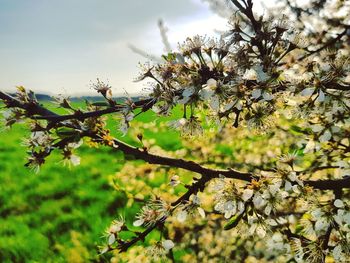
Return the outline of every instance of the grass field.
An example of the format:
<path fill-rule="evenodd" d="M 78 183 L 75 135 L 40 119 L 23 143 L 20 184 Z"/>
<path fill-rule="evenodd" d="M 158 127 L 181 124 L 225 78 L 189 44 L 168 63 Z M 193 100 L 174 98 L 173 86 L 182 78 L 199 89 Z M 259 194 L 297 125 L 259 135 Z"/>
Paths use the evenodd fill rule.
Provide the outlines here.
<path fill-rule="evenodd" d="M 82 146 L 78 152 L 81 157 L 81 165 L 70 169 L 60 163 L 61 159 L 58 154 L 53 154 L 42 168 L 38 174 L 36 174 L 24 167 L 26 154 L 26 149 L 21 144 L 23 137 L 29 134 L 24 125 L 16 124 L 11 130 L 2 131 L 0 139 L 0 262 L 76 262 L 99 261 L 97 246 L 100 242 L 104 230 L 115 217 L 121 212 L 126 217 L 131 217 L 136 213 L 135 209 L 124 209 L 127 199 L 125 194 L 114 190 L 111 184 L 113 176 L 124 166 L 124 160 L 117 153 L 105 148 L 96 149 Z M 172 150 L 181 147 L 179 136 L 175 131 L 153 133 L 152 131 L 147 131 L 147 138 L 154 138 L 162 148 Z M 138 117 L 136 121 L 148 123 L 154 119 L 154 114 L 150 112 Z M 134 137 L 128 135 L 122 139 L 131 144 L 137 145 Z M 109 124 L 111 130 L 116 131 L 116 126 L 111 120 Z M 117 132 L 113 132 L 119 136 Z"/>

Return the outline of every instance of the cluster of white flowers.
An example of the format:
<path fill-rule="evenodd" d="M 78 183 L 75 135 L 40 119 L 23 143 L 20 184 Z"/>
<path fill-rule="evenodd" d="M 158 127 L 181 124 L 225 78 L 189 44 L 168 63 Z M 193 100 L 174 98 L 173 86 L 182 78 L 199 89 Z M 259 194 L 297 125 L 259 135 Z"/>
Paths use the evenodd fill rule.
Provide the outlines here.
<path fill-rule="evenodd" d="M 16 108 L 12 108 L 2 111 L 3 118 L 2 122 L 4 123 L 5 127 L 10 127 L 15 123 L 20 123 L 24 121 L 23 118 L 24 113 L 23 110 Z"/>
<path fill-rule="evenodd" d="M 146 205 L 142 207 L 141 211 L 137 214 L 136 218 L 137 218 L 133 223 L 134 226 L 149 226 L 153 225 L 159 221 L 165 219 L 169 214 L 171 209 L 171 205 L 164 201 L 159 200 L 155 200 L 153 201 L 149 201 Z"/>
<path fill-rule="evenodd" d="M 30 138 L 25 138 L 23 141 L 23 145 L 32 149 L 37 148 L 35 147 L 46 149 L 44 148 L 48 149 L 51 147 L 52 141 L 53 140 L 50 135 L 46 132 L 42 131 L 34 131 L 33 133 L 32 131 Z"/>
<path fill-rule="evenodd" d="M 177 214 L 177 218 L 179 222 L 185 222 L 189 215 L 190 216 L 195 216 L 196 212 L 197 213 L 203 218 L 205 218 L 205 213 L 204 209 L 200 206 L 201 204 L 200 198 L 196 195 L 192 195 L 190 200 L 186 203 L 179 206 Z"/>
<path fill-rule="evenodd" d="M 166 239 L 168 240 L 158 241 L 155 245 L 148 247 L 147 246 L 146 254 L 147 254 L 154 260 L 163 260 L 166 256 L 169 251 L 174 247 L 174 244 L 172 240 Z"/>
<path fill-rule="evenodd" d="M 279 232 L 276 232 L 272 234 L 271 238 L 268 238 L 266 242 L 267 242 L 267 246 L 269 251 L 269 253 L 275 253 L 278 255 L 282 253 L 285 254 L 290 254 L 291 252 L 291 248 L 289 242 L 288 244 L 288 240 L 285 240 L 284 236 Z"/>

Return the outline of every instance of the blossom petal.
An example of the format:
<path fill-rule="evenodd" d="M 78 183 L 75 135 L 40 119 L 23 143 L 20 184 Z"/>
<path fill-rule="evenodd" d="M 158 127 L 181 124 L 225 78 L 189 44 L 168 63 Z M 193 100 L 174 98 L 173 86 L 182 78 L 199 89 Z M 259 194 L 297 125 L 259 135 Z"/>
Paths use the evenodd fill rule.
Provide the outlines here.
<path fill-rule="evenodd" d="M 183 97 L 189 97 L 194 94 L 195 90 L 195 88 L 193 87 L 187 87 L 189 88 L 185 88 L 182 94 Z"/>
<path fill-rule="evenodd" d="M 321 218 L 317 220 L 315 224 L 315 231 L 318 232 L 322 230 L 324 230 L 328 227 L 328 223 L 326 218 Z"/>
<path fill-rule="evenodd" d="M 187 217 L 187 212 L 184 210 L 180 211 L 177 215 L 177 217 L 178 221 L 183 223 L 183 221 L 184 223 Z"/>
<path fill-rule="evenodd" d="M 258 99 L 261 95 L 262 94 L 262 90 L 260 89 L 255 89 L 254 91 L 253 89 L 252 96 L 254 99 Z"/>
<path fill-rule="evenodd" d="M 208 79 L 207 83 L 207 87 L 212 88 L 210 89 L 215 89 L 217 86 L 217 81 L 215 79 L 211 78 L 209 79 Z"/>
<path fill-rule="evenodd" d="M 80 160 L 81 160 L 79 156 L 75 155 L 71 155 L 70 157 L 70 161 L 74 167 L 75 166 L 76 166 L 80 164 Z"/>
<path fill-rule="evenodd" d="M 338 208 L 340 208 L 344 207 L 344 204 L 342 200 L 338 199 L 337 198 L 334 202 L 334 206 Z"/>
<path fill-rule="evenodd" d="M 209 101 L 210 105 L 210 106 L 214 111 L 218 111 L 219 110 L 220 100 L 219 102 L 219 97 L 217 96 L 212 96 L 210 102 Z"/>
<path fill-rule="evenodd" d="M 213 96 L 214 92 L 214 91 L 208 88 L 203 88 L 203 89 L 198 92 L 200 93 L 198 93 L 201 99 L 203 100 L 207 100 L 211 98 Z"/>
<path fill-rule="evenodd" d="M 174 245 L 173 241 L 168 239 L 169 240 L 164 240 L 162 243 L 162 245 L 167 251 L 173 248 L 174 246 Z"/>
<path fill-rule="evenodd" d="M 321 90 L 319 90 L 319 95 L 317 99 L 319 102 L 323 102 L 325 99 L 325 95 L 323 91 Z"/>
<path fill-rule="evenodd" d="M 293 187 L 291 182 L 287 181 L 286 181 L 284 185 L 284 190 L 289 191 L 293 188 L 291 187 Z"/>
<path fill-rule="evenodd" d="M 319 137 L 319 141 L 321 142 L 325 142 L 329 141 L 332 137 L 332 135 L 330 131 L 328 130 L 327 130 Z"/>
<path fill-rule="evenodd" d="M 254 191 L 251 189 L 245 189 L 243 192 L 242 199 L 245 201 L 249 200 L 253 195 Z"/>
<path fill-rule="evenodd" d="M 274 98 L 273 95 L 267 92 L 263 92 L 262 97 L 263 95 L 264 100 L 269 101 L 273 99 Z"/>
<path fill-rule="evenodd" d="M 263 226 L 259 225 L 256 229 L 256 231 L 257 235 L 261 238 L 265 237 L 266 233 L 266 231 Z"/>
<path fill-rule="evenodd" d="M 143 225 L 144 221 L 143 219 L 138 219 L 140 220 L 137 220 L 133 222 L 133 226 L 137 226 L 136 227 Z"/>
<path fill-rule="evenodd" d="M 111 245 L 115 242 L 116 238 L 115 240 L 115 236 L 116 235 L 113 234 L 109 235 L 108 242 L 109 245 Z"/>
<path fill-rule="evenodd" d="M 301 95 L 304 96 L 310 96 L 312 93 L 313 95 L 313 93 L 315 89 L 313 88 L 304 88 L 306 89 L 302 90 Z"/>
<path fill-rule="evenodd" d="M 260 82 L 264 82 L 269 79 L 269 75 L 265 72 L 263 71 L 263 67 L 261 65 L 257 65 L 256 67 L 255 65 L 255 69 L 254 67 L 256 73 L 257 79 Z"/>
<path fill-rule="evenodd" d="M 205 218 L 205 212 L 203 208 L 199 207 L 197 207 L 197 209 L 202 218 Z"/>

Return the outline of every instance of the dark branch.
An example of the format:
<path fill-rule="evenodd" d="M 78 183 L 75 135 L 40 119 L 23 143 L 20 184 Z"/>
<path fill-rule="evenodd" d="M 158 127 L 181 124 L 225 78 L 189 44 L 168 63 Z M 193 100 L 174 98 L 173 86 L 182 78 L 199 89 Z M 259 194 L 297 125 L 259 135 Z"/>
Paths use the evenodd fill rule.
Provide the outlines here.
<path fill-rule="evenodd" d="M 28 115 L 39 115 L 43 116 L 52 115 L 56 115 L 55 113 L 43 107 L 36 103 L 25 103 L 20 101 L 16 99 L 10 95 L 1 91 L 0 92 L 0 99 L 4 101 L 5 104 L 9 107 L 15 107 L 23 109 L 27 111 Z"/>
<path fill-rule="evenodd" d="M 330 39 L 320 47 L 317 49 L 312 51 L 308 51 L 308 53 L 299 58 L 298 57 L 298 61 L 301 61 L 310 56 L 314 54 L 318 53 L 323 50 L 329 47 L 334 45 L 345 35 L 346 35 L 348 28 L 345 28 L 344 30 L 335 37 Z"/>
<path fill-rule="evenodd" d="M 155 229 L 158 227 L 162 226 L 165 222 L 167 218 L 163 217 L 147 228 L 136 237 L 126 242 L 120 243 L 117 248 L 121 251 L 119 252 L 124 252 L 128 250 L 128 249 L 139 241 L 144 241 L 145 237 Z M 188 201 L 191 195 L 196 193 L 200 191 L 203 191 L 206 183 L 212 179 L 207 177 L 202 176 L 202 178 L 192 184 L 184 194 L 171 204 L 171 205 L 175 207 L 179 204 Z"/>
<path fill-rule="evenodd" d="M 36 119 L 42 119 L 50 121 L 58 122 L 71 119 L 77 119 L 82 121 L 85 119 L 93 117 L 97 117 L 108 114 L 122 111 L 125 107 L 122 105 L 115 105 L 115 106 L 107 108 L 106 109 L 87 112 L 77 112 L 73 114 L 65 115 L 56 115 L 58 114 L 50 115 L 34 116 L 31 118 Z M 142 100 L 134 102 L 135 106 L 133 107 L 138 108 L 142 108 L 142 111 L 146 111 L 154 105 L 155 101 L 154 99 L 144 99 L 146 100 Z"/>
<path fill-rule="evenodd" d="M 250 181 L 254 176 L 250 173 L 246 173 L 237 171 L 232 169 L 224 170 L 218 170 L 207 168 L 195 162 L 186 160 L 166 157 L 155 155 L 126 144 L 118 140 L 114 140 L 115 145 L 117 145 L 120 150 L 127 154 L 133 155 L 136 159 L 141 159 L 151 164 L 156 164 L 165 165 L 173 167 L 181 168 L 212 178 L 216 178 L 222 175 L 228 178 L 238 179 L 246 181 Z"/>
<path fill-rule="evenodd" d="M 317 189 L 322 190 L 339 190 L 347 188 L 350 188 L 350 177 L 346 177 L 342 179 L 333 180 L 329 179 L 330 180 L 314 180 L 316 181 L 310 180 L 304 181 L 304 183 Z"/>
<path fill-rule="evenodd" d="M 231 1 L 239 10 L 239 11 L 247 17 L 251 23 L 253 31 L 255 32 L 256 38 L 258 38 L 261 33 L 261 22 L 257 21 L 254 16 L 252 8 L 253 4 L 251 0 L 248 0 L 247 3 L 244 1 L 242 2 L 245 4 L 245 8 L 238 0 L 231 0 Z M 260 57 L 263 61 L 266 54 L 266 49 L 265 51 L 264 45 L 261 40 L 258 40 L 253 43 L 257 46 L 257 47 L 261 56 L 262 57 Z"/>
<path fill-rule="evenodd" d="M 180 168 L 193 172 L 200 174 L 204 177 L 212 179 L 222 176 L 233 179 L 237 179 L 249 182 L 253 179 L 257 177 L 251 173 L 246 173 L 238 171 L 232 169 L 222 170 L 218 170 L 205 167 L 197 163 L 192 161 L 188 161 L 181 159 L 172 158 L 155 155 L 139 149 L 117 140 L 114 140 L 115 145 L 117 145 L 120 150 L 127 154 L 134 156 L 135 158 L 143 160 L 151 164 L 157 164 Z M 345 177 L 344 179 L 326 180 L 305 180 L 304 183 L 317 189 L 322 190 L 335 190 L 347 188 L 350 188 L 350 177 Z"/>
<path fill-rule="evenodd" d="M 249 182 L 253 179 L 259 178 L 251 173 L 242 172 L 231 169 L 221 170 L 207 168 L 195 162 L 180 159 L 158 156 L 136 148 L 118 140 L 114 139 L 114 144 L 117 145 L 120 150 L 127 154 L 133 155 L 135 158 L 143 160 L 151 164 L 157 164 L 180 168 L 200 174 L 205 178 L 218 178 L 219 176 L 223 176 L 227 178 L 237 179 Z M 8 106 L 21 108 L 25 110 L 30 114 L 36 114 L 46 116 L 57 116 L 57 118 L 61 116 L 51 111 L 36 103 L 33 104 L 23 103 L 3 92 L 0 92 L 0 98 L 3 99 Z M 350 188 L 350 180 L 348 177 L 343 179 L 333 180 L 318 180 L 314 181 L 310 180 L 304 181 L 304 183 L 320 190 L 337 190 L 345 188 Z M 89 134 L 88 136 L 96 139 L 101 140 L 96 134 Z M 136 105 L 139 105 L 139 102 L 135 102 Z"/>
<path fill-rule="evenodd" d="M 126 242 L 121 242 L 118 246 L 118 250 L 119 248 L 120 252 L 124 252 L 128 250 L 128 249 L 139 241 L 144 241 L 144 240 L 148 234 L 158 227 L 164 224 L 164 222 L 166 219 L 166 217 L 159 219 L 156 223 L 150 226 L 144 231 L 139 234 L 138 235 L 138 236 Z"/>
<path fill-rule="evenodd" d="M 25 103 L 21 102 L 10 95 L 0 91 L 0 98 L 10 107 L 16 107 L 21 108 L 25 110 L 30 114 L 29 118 L 40 120 L 45 120 L 53 122 L 59 122 L 71 119 L 75 119 L 83 121 L 85 119 L 93 117 L 98 117 L 103 115 L 122 111 L 125 107 L 122 105 L 118 104 L 112 107 L 106 108 L 106 109 L 87 112 L 83 112 L 79 111 L 73 114 L 63 115 L 59 115 L 47 109 L 36 103 L 31 104 L 29 103 Z M 146 111 L 152 107 L 156 101 L 152 98 L 146 99 L 133 102 L 135 108 L 140 108 L 144 111 Z"/>

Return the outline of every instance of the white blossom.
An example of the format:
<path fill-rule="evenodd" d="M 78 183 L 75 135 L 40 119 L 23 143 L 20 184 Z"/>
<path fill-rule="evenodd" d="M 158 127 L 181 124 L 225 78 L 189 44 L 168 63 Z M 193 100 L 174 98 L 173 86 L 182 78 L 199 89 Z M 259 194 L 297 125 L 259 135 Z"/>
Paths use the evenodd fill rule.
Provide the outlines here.
<path fill-rule="evenodd" d="M 179 176 L 177 175 L 173 175 L 170 180 L 169 184 L 173 187 L 177 186 L 180 182 L 179 180 Z"/>
<path fill-rule="evenodd" d="M 182 210 L 177 214 L 177 217 L 178 221 L 182 223 L 186 221 L 188 213 L 186 212 L 188 211 Z"/>
<path fill-rule="evenodd" d="M 242 79 L 247 80 L 255 80 L 259 82 L 264 82 L 268 80 L 269 79 L 269 75 L 265 72 L 263 71 L 263 67 L 260 65 L 255 65 L 253 68 L 249 69 L 246 70 L 242 78 Z"/>
<path fill-rule="evenodd" d="M 342 251 L 342 249 L 341 245 L 336 245 L 338 246 L 335 246 L 332 252 L 332 254 L 335 260 L 339 262 L 344 262 L 345 256 Z"/>
<path fill-rule="evenodd" d="M 164 248 L 168 251 L 174 247 L 174 245 L 173 241 L 168 239 L 169 240 L 166 240 L 162 241 L 162 244 Z"/>

